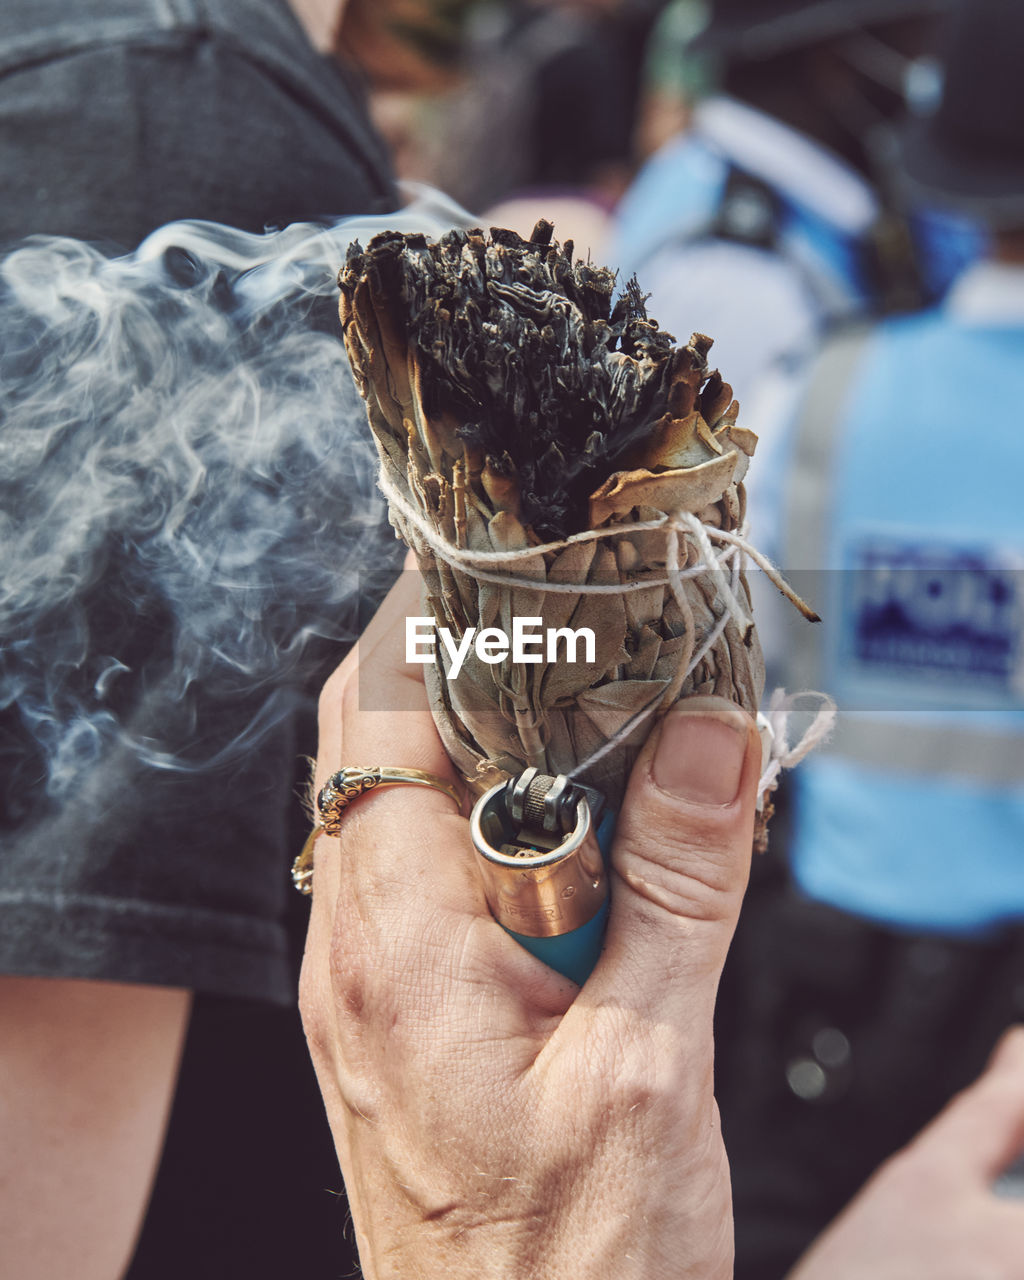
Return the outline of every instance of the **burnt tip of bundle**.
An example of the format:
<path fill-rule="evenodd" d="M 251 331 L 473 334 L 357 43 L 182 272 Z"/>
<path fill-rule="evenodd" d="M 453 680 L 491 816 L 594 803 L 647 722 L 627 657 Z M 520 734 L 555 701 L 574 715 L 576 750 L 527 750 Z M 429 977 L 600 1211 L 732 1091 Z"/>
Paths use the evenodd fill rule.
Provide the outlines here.
<path fill-rule="evenodd" d="M 416 393 L 423 417 L 454 421 L 454 436 L 484 454 L 496 473 L 516 476 L 526 522 L 546 541 L 586 529 L 590 495 L 636 451 L 637 444 L 682 398 L 692 409 L 712 377 L 705 358 L 712 342 L 701 334 L 683 348 L 646 313 L 647 298 L 634 276 L 615 297 L 619 277 L 612 269 L 572 258 L 573 244 L 558 245 L 551 221 L 540 219 L 527 239 L 507 228 L 452 230 L 438 240 L 387 232 L 373 238 L 365 249 L 354 243 L 339 278 L 349 353 L 385 344 L 389 359 L 402 363 L 391 385 L 408 385 L 409 360 L 417 369 Z"/>

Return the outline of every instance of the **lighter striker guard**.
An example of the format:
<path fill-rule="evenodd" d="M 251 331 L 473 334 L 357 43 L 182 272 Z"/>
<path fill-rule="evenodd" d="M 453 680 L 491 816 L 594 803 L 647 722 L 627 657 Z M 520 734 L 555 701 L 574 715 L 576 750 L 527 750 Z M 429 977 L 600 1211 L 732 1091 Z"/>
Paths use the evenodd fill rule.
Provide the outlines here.
<path fill-rule="evenodd" d="M 507 783 L 496 785 L 478 800 L 471 814 L 471 831 L 488 902 L 495 919 L 522 945 L 550 967 L 582 985 L 600 955 L 608 909 L 608 877 L 599 848 L 586 838 L 600 818 L 604 800 L 598 792 L 562 777 L 550 777 L 531 767 Z M 611 826 L 610 814 L 596 831 L 599 841 Z"/>

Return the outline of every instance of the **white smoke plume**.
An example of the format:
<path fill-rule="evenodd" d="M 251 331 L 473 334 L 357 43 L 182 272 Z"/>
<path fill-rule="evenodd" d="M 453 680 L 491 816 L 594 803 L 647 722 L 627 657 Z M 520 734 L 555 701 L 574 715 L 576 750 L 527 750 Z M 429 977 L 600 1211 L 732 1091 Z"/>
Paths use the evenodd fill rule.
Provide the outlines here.
<path fill-rule="evenodd" d="M 336 274 L 350 242 L 389 228 L 438 234 L 468 217 L 435 193 L 422 191 L 401 214 L 255 236 L 203 223 L 178 223 L 153 233 L 132 256 L 112 260 L 75 240 L 34 238 L 15 248 L 0 264 L 0 715 L 8 831 L 44 804 L 52 810 L 80 793 L 91 768 L 125 752 L 151 769 L 204 770 L 254 746 L 308 688 L 309 656 L 322 641 L 347 641 L 357 632 L 358 570 L 399 563 L 398 549 L 386 525 L 363 407 L 351 380 L 336 318 Z M 253 713 L 227 742 L 214 724 L 219 704 L 241 699 Z"/>

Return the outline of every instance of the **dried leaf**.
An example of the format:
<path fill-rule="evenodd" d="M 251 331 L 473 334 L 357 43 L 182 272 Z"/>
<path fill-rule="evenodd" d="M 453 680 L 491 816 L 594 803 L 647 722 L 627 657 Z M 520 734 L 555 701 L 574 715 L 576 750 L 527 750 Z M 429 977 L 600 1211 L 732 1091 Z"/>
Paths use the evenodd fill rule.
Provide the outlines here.
<path fill-rule="evenodd" d="M 735 423 L 738 407 L 727 384 L 706 363 L 712 340 L 696 333 L 684 348 L 649 319 L 634 281 L 614 303 L 614 273 L 573 259 L 551 240 L 550 224 L 541 224 L 530 241 L 500 229 L 451 233 L 437 242 L 389 233 L 353 250 L 339 278 L 345 340 L 389 484 L 416 510 L 418 520 L 457 550 L 452 564 L 437 556 L 415 523 L 393 508 L 392 523 L 418 555 L 434 617 L 460 635 L 470 626 L 511 628 L 513 617 L 542 617 L 545 627 L 591 628 L 598 637 L 594 661 L 488 664 L 471 651 L 456 680 L 444 666 L 424 668 L 434 715 L 449 754 L 477 793 L 528 764 L 553 773 L 570 771 L 620 734 L 623 739 L 584 770 L 584 780 L 604 790 L 613 807 L 619 803 L 632 760 L 660 713 L 675 699 L 698 691 L 717 692 L 756 713 L 763 686 L 763 663 L 754 630 L 731 619 L 691 672 L 687 669 L 723 615 L 722 574 L 699 573 L 684 580 L 682 598 L 666 585 L 668 529 L 636 530 L 629 526 L 683 511 L 727 532 L 739 528 L 745 506 L 742 483 L 757 437 Z M 456 560 L 459 547 L 478 552 L 520 550 L 527 553 L 494 584 Z M 678 532 L 679 566 L 700 566 L 703 554 L 689 532 Z M 589 530 L 608 530 L 606 538 L 543 549 Z M 733 579 L 742 604 L 749 604 L 742 574 Z M 538 589 L 551 582 L 567 586 L 560 594 Z M 581 589 L 607 586 L 613 593 L 589 593 Z"/>

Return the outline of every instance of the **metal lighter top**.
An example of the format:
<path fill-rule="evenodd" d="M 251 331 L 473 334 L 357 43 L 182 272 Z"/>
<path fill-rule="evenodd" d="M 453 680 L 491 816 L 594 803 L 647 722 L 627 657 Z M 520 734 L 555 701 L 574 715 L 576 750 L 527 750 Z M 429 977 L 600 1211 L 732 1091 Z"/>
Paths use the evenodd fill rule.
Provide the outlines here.
<path fill-rule="evenodd" d="M 595 840 L 586 840 L 604 805 L 599 792 L 570 781 L 566 776 L 550 777 L 531 767 L 513 779 L 489 790 L 476 804 L 471 815 L 471 831 L 489 905 L 497 921 L 521 940 L 551 938 L 571 933 L 592 921 L 606 904 L 608 893 L 607 874 Z"/>

